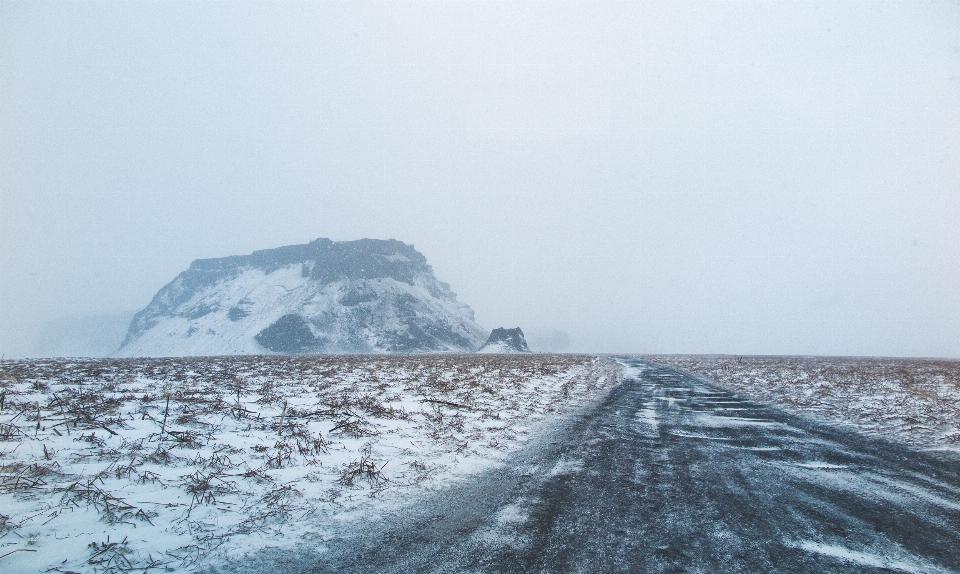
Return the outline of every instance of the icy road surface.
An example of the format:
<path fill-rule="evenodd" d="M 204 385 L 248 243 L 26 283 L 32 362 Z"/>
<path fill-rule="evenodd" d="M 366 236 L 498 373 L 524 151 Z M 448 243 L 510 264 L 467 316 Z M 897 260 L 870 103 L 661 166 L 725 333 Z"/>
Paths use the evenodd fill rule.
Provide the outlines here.
<path fill-rule="evenodd" d="M 365 524 L 319 547 L 303 548 L 300 553 L 266 551 L 253 556 L 254 563 L 234 564 L 236 570 L 266 572 L 668 572 L 960 572 L 960 461 L 910 451 L 904 447 L 818 424 L 747 401 L 666 368 L 633 359 L 623 361 L 628 376 L 599 406 L 568 422 L 538 444 L 532 444 L 504 467 L 458 486 L 429 503 L 375 524 Z"/>

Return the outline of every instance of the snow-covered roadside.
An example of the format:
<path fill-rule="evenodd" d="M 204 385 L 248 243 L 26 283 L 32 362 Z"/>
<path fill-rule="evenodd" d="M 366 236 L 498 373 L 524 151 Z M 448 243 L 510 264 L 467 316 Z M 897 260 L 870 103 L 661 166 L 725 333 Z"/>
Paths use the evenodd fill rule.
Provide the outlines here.
<path fill-rule="evenodd" d="M 771 404 L 795 413 L 814 417 L 827 423 L 851 427 L 859 431 L 927 449 L 960 454 L 960 361 L 927 359 L 734 356 L 657 355 L 643 358 L 691 373 L 721 387 L 751 399 Z"/>
<path fill-rule="evenodd" d="M 173 359 L 3 361 L 0 366 L 0 569 L 4 572 L 98 572 L 192 570 L 209 560 L 224 561 L 267 546 L 283 546 L 335 537 L 340 526 L 414 501 L 417 496 L 496 465 L 553 416 L 586 405 L 621 378 L 619 367 L 607 358 L 565 355 L 370 355 L 364 356 L 240 357 Z"/>

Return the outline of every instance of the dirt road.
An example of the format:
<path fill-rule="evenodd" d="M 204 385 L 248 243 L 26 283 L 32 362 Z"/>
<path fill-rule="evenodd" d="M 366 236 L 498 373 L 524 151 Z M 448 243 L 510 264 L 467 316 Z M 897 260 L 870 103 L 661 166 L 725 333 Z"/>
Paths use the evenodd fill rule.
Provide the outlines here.
<path fill-rule="evenodd" d="M 822 425 L 744 400 L 664 367 L 632 359 L 622 359 L 629 376 L 599 404 L 525 450 L 503 468 L 456 487 L 417 508 L 300 554 L 263 552 L 242 567 L 246 572 L 567 572 L 960 572 L 960 463 Z"/>

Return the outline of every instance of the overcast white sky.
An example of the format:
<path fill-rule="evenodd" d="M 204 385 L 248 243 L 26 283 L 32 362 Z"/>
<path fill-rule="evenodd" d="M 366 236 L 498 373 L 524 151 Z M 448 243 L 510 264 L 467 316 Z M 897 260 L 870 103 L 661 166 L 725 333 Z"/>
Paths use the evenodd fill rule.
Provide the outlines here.
<path fill-rule="evenodd" d="M 498 3 L 0 2 L 0 350 L 7 358 L 30 354 L 44 325 L 57 319 L 136 311 L 194 259 L 232 255 L 316 239 L 395 238 L 415 245 L 487 328 L 520 326 L 529 333 L 567 332 L 574 351 L 904 355 L 960 357 L 960 6 L 959 2 L 668 2 Z"/>

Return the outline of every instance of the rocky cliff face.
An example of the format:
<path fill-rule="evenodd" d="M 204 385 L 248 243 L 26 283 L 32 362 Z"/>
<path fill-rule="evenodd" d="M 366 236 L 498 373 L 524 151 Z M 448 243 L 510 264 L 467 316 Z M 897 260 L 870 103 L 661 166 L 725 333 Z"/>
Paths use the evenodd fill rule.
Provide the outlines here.
<path fill-rule="evenodd" d="M 531 353 L 522 331 L 519 327 L 511 329 L 499 328 L 493 330 L 484 344 L 477 352 L 481 353 Z"/>
<path fill-rule="evenodd" d="M 169 356 L 280 353 L 393 352 L 472 351 L 483 341 L 483 332 L 475 322 L 472 309 L 458 301 L 448 285 L 437 280 L 423 255 L 411 246 L 395 240 L 363 240 L 343 242 L 319 239 L 310 243 L 254 252 L 250 255 L 198 260 L 157 293 L 150 305 L 135 316 L 117 356 Z"/>

